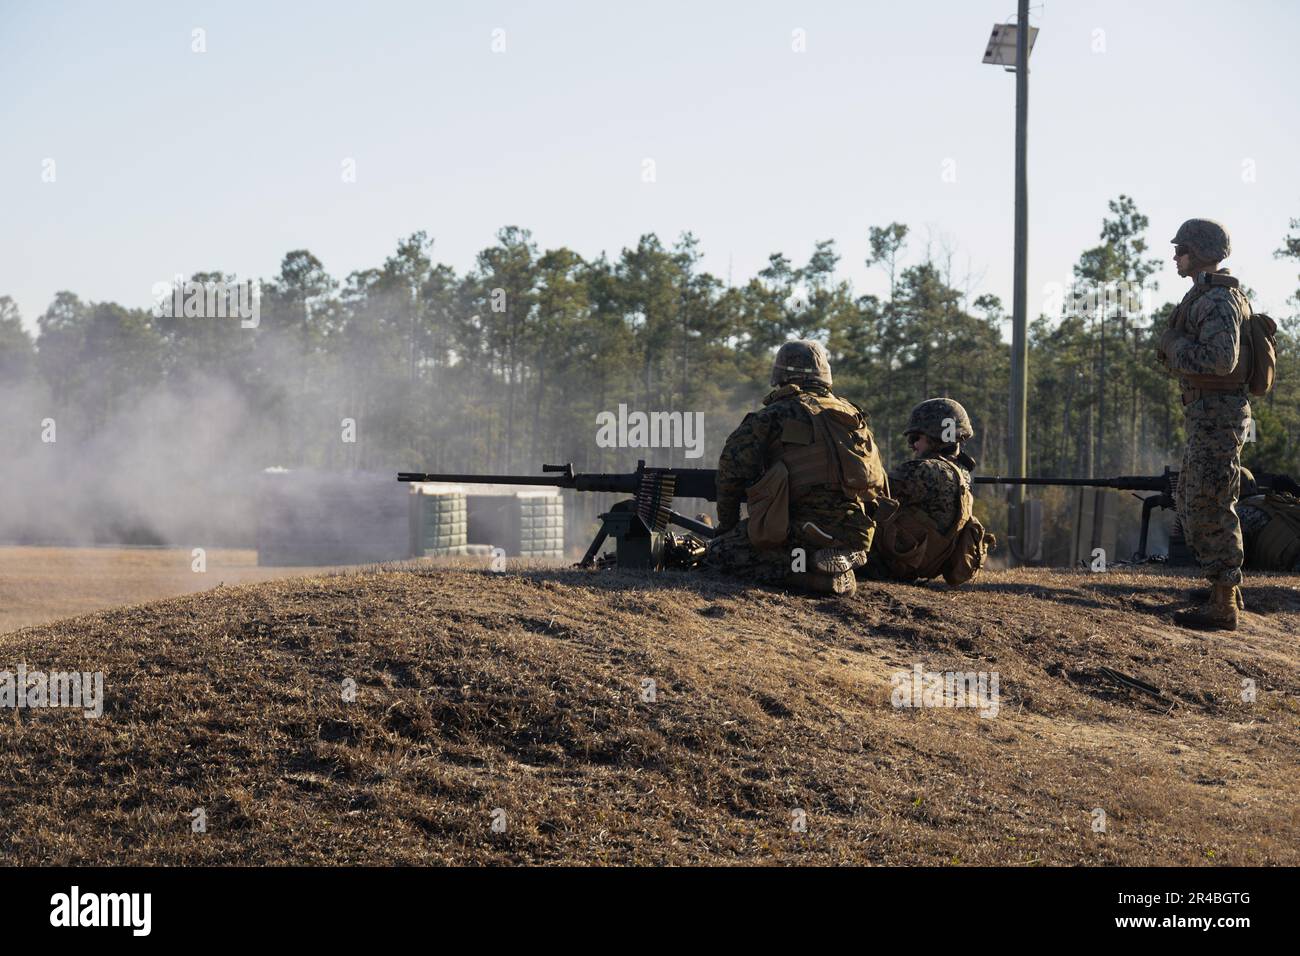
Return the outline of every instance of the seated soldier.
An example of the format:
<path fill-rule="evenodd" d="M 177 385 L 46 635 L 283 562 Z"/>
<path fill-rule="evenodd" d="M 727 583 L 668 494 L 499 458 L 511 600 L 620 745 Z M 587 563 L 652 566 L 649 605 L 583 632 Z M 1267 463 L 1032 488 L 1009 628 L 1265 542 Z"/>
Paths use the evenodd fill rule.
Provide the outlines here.
<path fill-rule="evenodd" d="M 859 407 L 831 393 L 832 376 L 827 355 L 820 343 L 808 340 L 786 343 L 777 352 L 770 382 L 774 390 L 763 399 L 764 409 L 748 414 L 728 439 L 720 457 L 717 476 L 718 535 L 709 542 L 705 565 L 725 573 L 741 575 L 760 583 L 783 585 L 819 592 L 849 595 L 857 590 L 853 569 L 864 563 L 872 541 L 876 500 L 888 494 L 887 481 L 874 438 Z M 740 519 L 741 499 L 747 500 L 748 518 Z"/>
<path fill-rule="evenodd" d="M 1240 498 L 1236 506 L 1243 535 L 1246 567 L 1254 570 L 1300 572 L 1300 499 L 1277 489 L 1265 493 L 1258 488 L 1252 472 L 1242 467 Z"/>
<path fill-rule="evenodd" d="M 919 403 L 912 412 L 904 432 L 915 457 L 898 465 L 889 475 L 891 495 L 898 503 L 898 511 L 879 527 L 867 566 L 859 572 L 863 577 L 908 581 L 943 576 L 951 584 L 961 584 L 975 576 L 992 541 L 974 516 L 971 472 L 976 462 L 961 449 L 961 442 L 973 437 L 973 429 L 964 407 L 953 399 L 935 398 Z"/>

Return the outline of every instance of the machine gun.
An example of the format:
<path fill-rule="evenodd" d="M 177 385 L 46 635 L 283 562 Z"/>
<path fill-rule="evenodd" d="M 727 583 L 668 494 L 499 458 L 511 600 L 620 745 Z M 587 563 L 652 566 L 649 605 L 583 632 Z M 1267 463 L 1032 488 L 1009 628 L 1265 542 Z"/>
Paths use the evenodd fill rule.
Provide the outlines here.
<path fill-rule="evenodd" d="M 611 534 L 616 544 L 615 560 L 618 567 L 660 570 L 668 563 L 689 563 L 702 555 L 703 547 L 687 535 L 678 535 L 668 530 L 669 524 L 682 528 L 701 539 L 711 539 L 716 529 L 672 510 L 673 497 L 701 498 L 716 502 L 716 469 L 647 467 L 642 459 L 632 473 L 575 473 L 572 463 L 542 466 L 542 471 L 550 476 L 519 476 L 400 472 L 396 480 L 403 482 L 442 482 L 458 484 L 501 484 L 565 488 L 585 492 L 603 492 L 633 495 L 599 516 L 602 523 L 579 566 L 595 566 L 597 554 Z"/>
<path fill-rule="evenodd" d="M 1155 508 L 1175 508 L 1174 494 L 1177 486 L 1178 472 L 1166 467 L 1162 476 L 1122 476 L 1111 478 L 1086 478 L 976 476 L 973 481 L 982 484 L 1068 486 L 1106 488 L 1133 492 L 1148 491 L 1156 493 L 1142 498 L 1142 513 L 1139 552 L 1144 561 L 1147 556 L 1147 547 L 1150 517 Z"/>
<path fill-rule="evenodd" d="M 1155 493 L 1142 498 L 1142 513 L 1139 552 L 1142 561 L 1148 557 L 1147 550 L 1150 517 L 1155 508 L 1174 508 L 1176 491 L 1179 472 L 1166 466 L 1161 476 L 1120 476 L 1112 478 L 1086 478 L 976 476 L 973 481 L 983 484 L 1069 486 L 1105 488 L 1134 492 L 1147 491 Z M 1300 491 L 1300 486 L 1287 475 L 1261 473 L 1254 475 L 1256 487 L 1261 490 Z"/>

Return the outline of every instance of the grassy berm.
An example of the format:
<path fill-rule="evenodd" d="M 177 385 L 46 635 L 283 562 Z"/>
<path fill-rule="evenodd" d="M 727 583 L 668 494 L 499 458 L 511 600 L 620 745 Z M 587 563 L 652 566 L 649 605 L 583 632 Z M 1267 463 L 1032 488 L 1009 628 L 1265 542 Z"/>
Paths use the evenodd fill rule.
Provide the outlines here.
<path fill-rule="evenodd" d="M 0 669 L 103 671 L 106 705 L 98 720 L 65 710 L 0 712 L 0 862 L 8 864 L 437 864 L 1291 864 L 1300 863 L 1300 577 L 1252 577 L 1241 631 L 1202 635 L 1167 623 L 1193 579 L 1150 570 L 993 572 L 960 592 L 938 586 L 864 585 L 851 601 L 802 597 L 684 573 L 649 575 L 532 568 L 496 575 L 473 569 L 404 567 L 232 587 L 65 620 L 0 636 Z M 998 714 L 983 719 L 975 709 L 892 707 L 891 675 L 919 664 L 927 671 L 997 671 L 1000 695 Z M 194 809 L 204 810 L 207 832 L 192 832 Z"/>

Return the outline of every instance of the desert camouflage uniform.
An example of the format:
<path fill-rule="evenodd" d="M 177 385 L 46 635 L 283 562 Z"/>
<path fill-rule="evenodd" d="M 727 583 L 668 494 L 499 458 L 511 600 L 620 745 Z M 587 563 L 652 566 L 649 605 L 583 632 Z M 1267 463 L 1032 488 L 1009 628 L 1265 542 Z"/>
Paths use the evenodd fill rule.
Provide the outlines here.
<path fill-rule="evenodd" d="M 1244 553 L 1240 523 L 1234 504 L 1240 491 L 1240 453 L 1251 411 L 1244 385 L 1231 392 L 1207 392 L 1184 407 L 1187 443 L 1180 471 L 1176 499 L 1177 509 L 1188 545 L 1210 583 L 1239 586 Z M 1238 361 L 1242 322 L 1249 316 L 1237 294 L 1227 287 L 1212 286 L 1206 291 L 1191 289 L 1178 308 L 1187 312 L 1183 335 L 1167 335 L 1162 343 L 1167 366 L 1175 372 L 1204 375 L 1229 375 Z M 1183 378 L 1184 391 L 1196 391 L 1194 384 Z"/>
<path fill-rule="evenodd" d="M 798 399 L 798 394 L 831 395 L 829 388 L 815 384 L 788 384 L 777 387 L 763 399 L 764 409 L 749 414 L 729 437 L 720 457 L 717 478 L 718 535 L 710 542 L 705 564 L 723 572 L 744 576 L 761 583 L 781 583 L 792 569 L 792 548 L 804 548 L 807 557 L 824 543 L 802 539 L 798 530 L 806 520 L 855 549 L 868 550 L 874 526 L 861 503 L 848 497 L 834 487 L 813 488 L 797 501 L 791 499 L 790 535 L 784 547 L 759 550 L 748 539 L 748 519 L 740 519 L 740 506 L 746 489 L 760 479 L 779 449 L 782 421 L 795 418 L 811 425 L 811 416 Z"/>

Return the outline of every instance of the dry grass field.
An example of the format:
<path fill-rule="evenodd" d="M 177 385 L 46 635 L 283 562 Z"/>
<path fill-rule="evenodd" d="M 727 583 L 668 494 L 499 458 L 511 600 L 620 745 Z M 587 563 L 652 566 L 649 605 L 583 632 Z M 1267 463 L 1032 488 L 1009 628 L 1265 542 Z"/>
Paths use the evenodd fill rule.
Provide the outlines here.
<path fill-rule="evenodd" d="M 1264 865 L 1299 864 L 1300 577 L 1253 578 L 1242 630 L 1226 635 L 1192 633 L 1166 623 L 1190 579 L 1156 571 L 997 571 L 961 593 L 940 587 L 865 585 L 850 602 L 804 597 L 693 575 L 526 569 L 502 574 L 428 567 L 380 569 L 232 587 L 69 619 L 0 636 L 0 666 L 104 672 L 105 707 L 98 720 L 65 710 L 18 710 L 0 717 L 0 863 L 230 864 L 353 863 Z M 998 671 L 1001 708 L 987 720 L 971 709 L 892 707 L 891 676 L 920 664 L 928 671 Z M 206 833 L 191 832 L 193 809 L 204 808 Z M 1258 697 L 1242 699 L 1247 679 Z"/>

